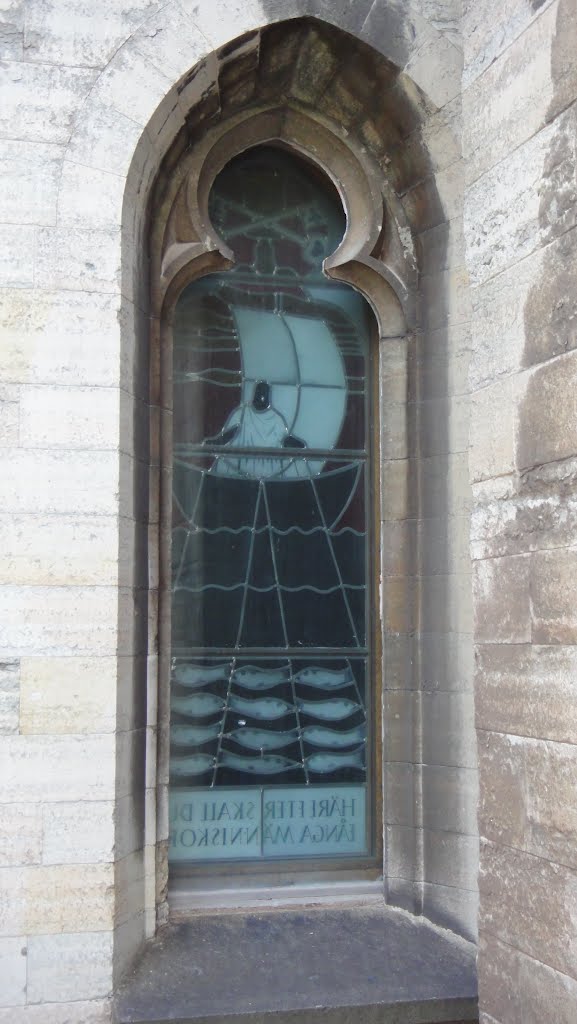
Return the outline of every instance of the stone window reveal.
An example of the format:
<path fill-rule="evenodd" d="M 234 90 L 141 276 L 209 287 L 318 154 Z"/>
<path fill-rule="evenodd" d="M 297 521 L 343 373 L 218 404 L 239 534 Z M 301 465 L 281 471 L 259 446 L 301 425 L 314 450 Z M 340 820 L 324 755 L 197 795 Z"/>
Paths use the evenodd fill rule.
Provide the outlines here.
<path fill-rule="evenodd" d="M 271 110 L 246 114 L 205 134 L 169 180 L 157 237 L 162 254 L 157 281 L 165 403 L 172 411 L 172 437 L 164 502 L 165 535 L 171 538 L 171 586 L 166 591 L 166 699 L 170 728 L 165 754 L 170 780 L 169 862 L 178 877 L 209 863 L 224 868 L 228 861 L 280 865 L 305 859 L 319 868 L 379 872 L 379 788 L 376 784 L 379 667 L 374 646 L 378 594 L 371 535 L 376 517 L 376 467 L 372 458 L 377 418 L 375 320 L 362 290 L 393 336 L 404 320 L 389 276 L 404 295 L 407 290 L 385 263 L 363 256 L 381 242 L 384 214 L 376 177 L 341 140 L 297 111 Z"/>

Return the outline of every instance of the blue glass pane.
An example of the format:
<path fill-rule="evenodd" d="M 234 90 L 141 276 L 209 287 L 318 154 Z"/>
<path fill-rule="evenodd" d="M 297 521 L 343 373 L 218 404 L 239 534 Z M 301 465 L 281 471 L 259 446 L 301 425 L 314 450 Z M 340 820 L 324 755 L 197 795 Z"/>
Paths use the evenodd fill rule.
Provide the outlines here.
<path fill-rule="evenodd" d="M 369 467 L 368 418 L 368 311 L 365 301 L 349 287 L 331 282 L 322 274 L 322 260 L 337 247 L 345 229 L 341 203 L 307 168 L 284 153 L 264 148 L 239 157 L 217 178 L 211 198 L 212 222 L 236 254 L 234 269 L 187 286 L 177 305 L 174 323 L 174 421 L 172 582 L 171 859 L 183 863 L 201 860 L 354 855 L 368 852 L 366 801 L 370 643 L 367 588 Z"/>

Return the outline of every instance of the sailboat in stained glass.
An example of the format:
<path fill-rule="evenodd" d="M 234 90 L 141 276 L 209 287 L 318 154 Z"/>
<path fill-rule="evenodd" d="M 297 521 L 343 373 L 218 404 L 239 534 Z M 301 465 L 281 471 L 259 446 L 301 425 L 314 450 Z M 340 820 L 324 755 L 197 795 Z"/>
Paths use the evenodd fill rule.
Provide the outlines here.
<path fill-rule="evenodd" d="M 365 786 L 369 647 L 367 607 L 367 398 L 368 320 L 366 302 L 349 287 L 329 281 L 322 273 L 322 259 L 337 247 L 343 228 L 343 211 L 319 185 L 278 152 L 266 148 L 240 158 L 243 171 L 227 179 L 227 169 L 215 183 L 211 209 L 216 226 L 238 260 L 230 271 L 202 279 L 184 289 L 174 315 L 173 581 L 172 593 L 174 765 L 173 793 L 191 791 L 202 783 L 216 792 L 252 786 L 322 785 Z M 182 743 L 187 736 L 202 741 L 185 751 Z M 362 835 L 355 849 L 365 849 Z"/>

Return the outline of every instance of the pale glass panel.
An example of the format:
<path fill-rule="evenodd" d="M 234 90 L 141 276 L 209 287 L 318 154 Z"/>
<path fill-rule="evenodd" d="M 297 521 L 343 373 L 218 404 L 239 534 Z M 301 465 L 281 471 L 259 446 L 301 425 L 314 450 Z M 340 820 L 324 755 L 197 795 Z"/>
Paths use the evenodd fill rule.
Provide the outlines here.
<path fill-rule="evenodd" d="M 334 335 L 325 322 L 317 318 L 286 316 L 286 322 L 290 330 L 296 351 L 299 370 L 299 381 L 301 385 L 333 386 L 342 389 L 346 397 L 346 382 L 342 358 Z"/>
<path fill-rule="evenodd" d="M 262 857 L 262 801 L 260 791 L 255 789 L 241 790 L 172 790 L 170 797 L 169 822 L 169 857 L 172 862 L 206 860 L 253 859 Z"/>
<path fill-rule="evenodd" d="M 265 790 L 263 801 L 263 855 L 268 857 L 358 855 L 367 852 L 366 829 L 365 786 L 310 786 L 305 789 L 299 787 Z"/>
<path fill-rule="evenodd" d="M 238 326 L 238 336 L 240 344 L 243 374 L 244 378 L 253 381 L 264 380 L 271 384 L 275 383 L 296 385 L 298 381 L 298 366 L 294 343 L 289 328 L 281 316 L 258 309 L 245 309 L 235 308 L 233 312 Z"/>
<path fill-rule="evenodd" d="M 296 437 L 303 438 L 311 448 L 328 449 L 333 447 L 335 439 L 339 435 L 342 425 L 346 401 L 346 392 L 342 389 L 331 388 L 307 387 L 303 386 L 300 390 L 300 398 L 297 416 L 294 423 L 293 432 Z"/>
<path fill-rule="evenodd" d="M 365 786 L 312 786 L 304 788 L 300 786 L 201 790 L 196 789 L 172 791 L 170 802 L 169 854 L 172 862 L 215 860 L 277 858 L 360 855 L 367 852 Z"/>

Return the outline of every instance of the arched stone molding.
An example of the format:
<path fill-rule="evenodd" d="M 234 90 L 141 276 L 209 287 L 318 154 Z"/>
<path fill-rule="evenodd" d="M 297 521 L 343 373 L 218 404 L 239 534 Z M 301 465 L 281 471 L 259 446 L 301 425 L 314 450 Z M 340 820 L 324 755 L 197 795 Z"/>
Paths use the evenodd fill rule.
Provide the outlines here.
<path fill-rule="evenodd" d="M 139 846 L 126 855 L 120 843 L 117 900 L 124 881 L 130 881 L 131 902 L 118 912 L 116 966 L 120 973 L 144 934 L 153 934 L 157 907 L 165 906 L 162 843 L 166 834 L 165 776 L 156 776 L 157 723 L 155 705 L 158 567 L 159 430 L 152 431 L 152 449 L 145 437 L 148 408 L 155 423 L 164 415 L 158 391 L 149 388 L 148 359 L 142 341 L 147 332 L 147 210 L 152 187 L 161 166 L 166 177 L 192 138 L 204 137 L 203 125 L 190 120 L 191 111 L 204 110 L 234 67 L 260 58 L 264 33 L 282 19 L 281 34 L 305 14 L 318 19 L 311 28 L 322 36 L 330 22 L 343 32 L 340 57 L 326 46 L 327 74 L 310 99 L 341 108 L 340 141 L 344 154 L 354 149 L 377 167 L 381 195 L 394 215 L 395 235 L 376 235 L 377 216 L 371 203 L 363 239 L 351 234 L 326 270 L 349 281 L 369 296 L 379 294 L 370 279 L 388 282 L 380 294 L 396 297 L 376 313 L 382 323 L 394 321 L 395 341 L 382 349 L 382 380 L 388 404 L 382 443 L 385 488 L 392 498 L 384 512 L 383 557 L 412 517 L 422 515 L 424 461 L 415 469 L 412 456 L 432 454 L 442 459 L 449 450 L 436 427 L 436 450 L 421 435 L 423 385 L 417 370 L 424 332 L 446 331 L 454 296 L 449 293 L 447 251 L 460 210 L 452 191 L 459 150 L 454 106 L 459 90 L 459 54 L 451 38 L 423 16 L 418 3 L 350 4 L 343 8 L 323 2 L 286 5 L 261 3 L 225 4 L 213 4 L 169 3 L 128 38 L 100 74 L 80 110 L 66 150 L 58 197 L 58 227 L 75 232 L 76 259 L 87 267 L 86 288 L 90 290 L 90 269 L 96 256 L 106 262 L 108 280 L 115 279 L 116 303 L 108 307 L 118 335 L 118 378 L 120 394 L 130 397 L 131 438 L 119 460 L 119 513 L 134 524 L 121 543 L 140 551 L 148 538 L 149 568 L 135 588 L 130 560 L 119 559 L 119 587 L 124 588 L 118 622 L 140 659 L 148 649 L 149 707 L 146 728 L 118 728 L 118 779 L 124 779 L 139 765 L 145 797 L 122 795 L 116 830 L 125 831 L 141 820 Z M 388 698 L 387 714 L 407 724 L 414 750 L 399 757 L 414 764 L 408 786 L 415 806 L 423 784 L 420 770 L 427 738 L 416 724 L 421 712 L 406 693 L 415 688 L 421 649 L 417 634 L 428 600 L 416 580 L 423 568 L 416 560 L 417 543 L 386 590 L 385 627 L 399 642 L 385 673 L 396 673 L 395 659 L 404 658 L 403 711 L 397 715 L 398 694 Z M 421 807 L 415 821 L 390 824 L 390 861 L 396 877 L 387 898 L 415 910 L 435 910 L 435 881 L 427 882 L 427 854 Z M 338 90 L 349 64 L 351 38 L 370 41 L 373 53 L 381 55 L 384 83 L 379 93 L 380 119 L 355 122 L 355 103 L 363 99 Z M 441 898 L 437 918 L 471 933 L 472 899 L 446 910 Z M 418 331 L 414 338 L 399 337 L 399 304 Z M 425 313 L 419 304 L 415 284 L 422 274 L 429 275 Z M 134 670 L 133 690 L 146 686 L 142 669 Z M 469 847 L 455 858 L 469 873 Z M 147 506 L 145 522 L 135 519 L 135 509 Z M 118 708 L 129 699 L 119 685 Z M 370 197 L 375 198 L 374 176 L 368 175 Z M 351 80 L 358 79 L 358 67 L 350 65 Z M 320 109 L 316 116 L 321 125 L 328 113 Z M 363 222 L 357 209 L 350 222 Z M 152 336 L 151 357 L 159 353 Z M 400 781 L 391 779 L 391 795 Z M 437 273 L 437 254 L 444 270 Z"/>
<path fill-rule="evenodd" d="M 229 265 L 233 257 L 229 249 L 215 233 L 208 214 L 208 197 L 216 176 L 233 157 L 247 148 L 268 143 L 283 144 L 316 165 L 332 180 L 346 213 L 346 232 L 338 248 L 325 262 L 326 275 L 352 284 L 365 295 L 375 313 L 381 338 L 402 338 L 415 323 L 413 252 L 400 271 L 387 264 L 387 253 L 376 259 L 372 255 L 382 241 L 383 225 L 386 221 L 394 256 L 399 248 L 399 236 L 391 210 L 385 211 L 377 167 L 367 154 L 357 150 L 338 134 L 338 128 L 310 113 L 288 106 L 244 111 L 207 132 L 171 176 L 170 188 L 163 198 L 163 212 L 173 201 L 167 221 L 161 216 L 154 220 L 152 247 L 152 293 L 156 301 L 152 314 L 159 317 L 168 302 L 169 307 L 191 275 L 198 276 L 200 259 L 204 272 Z M 171 220 L 179 205 L 179 199 L 186 207 L 190 220 L 190 241 L 176 240 L 171 230 Z M 406 219 L 401 208 L 396 211 L 406 227 Z"/>
<path fill-rule="evenodd" d="M 367 42 L 399 70 L 399 81 L 405 93 L 418 104 L 427 96 L 428 114 L 445 106 L 459 94 L 461 58 L 451 20 L 444 27 L 441 13 L 436 24 L 425 16 L 422 9 L 430 10 L 429 4 L 396 0 L 359 4 L 335 5 L 319 0 L 295 0 L 288 4 L 258 0 L 240 4 L 217 0 L 209 5 L 193 4 L 191 0 L 174 0 L 148 19 L 122 43 L 102 70 L 79 110 L 66 150 L 58 200 L 59 219 L 64 222 L 78 221 L 79 198 L 91 204 L 95 229 L 117 231 L 122 223 L 122 200 L 138 205 L 138 196 L 147 189 L 170 143 L 184 124 L 186 116 L 208 87 L 215 72 L 214 52 L 236 38 L 255 33 L 245 44 L 247 48 L 258 43 L 258 31 L 264 26 L 305 16 L 316 17 Z M 188 81 L 189 71 L 205 58 L 208 62 L 201 75 Z"/>

